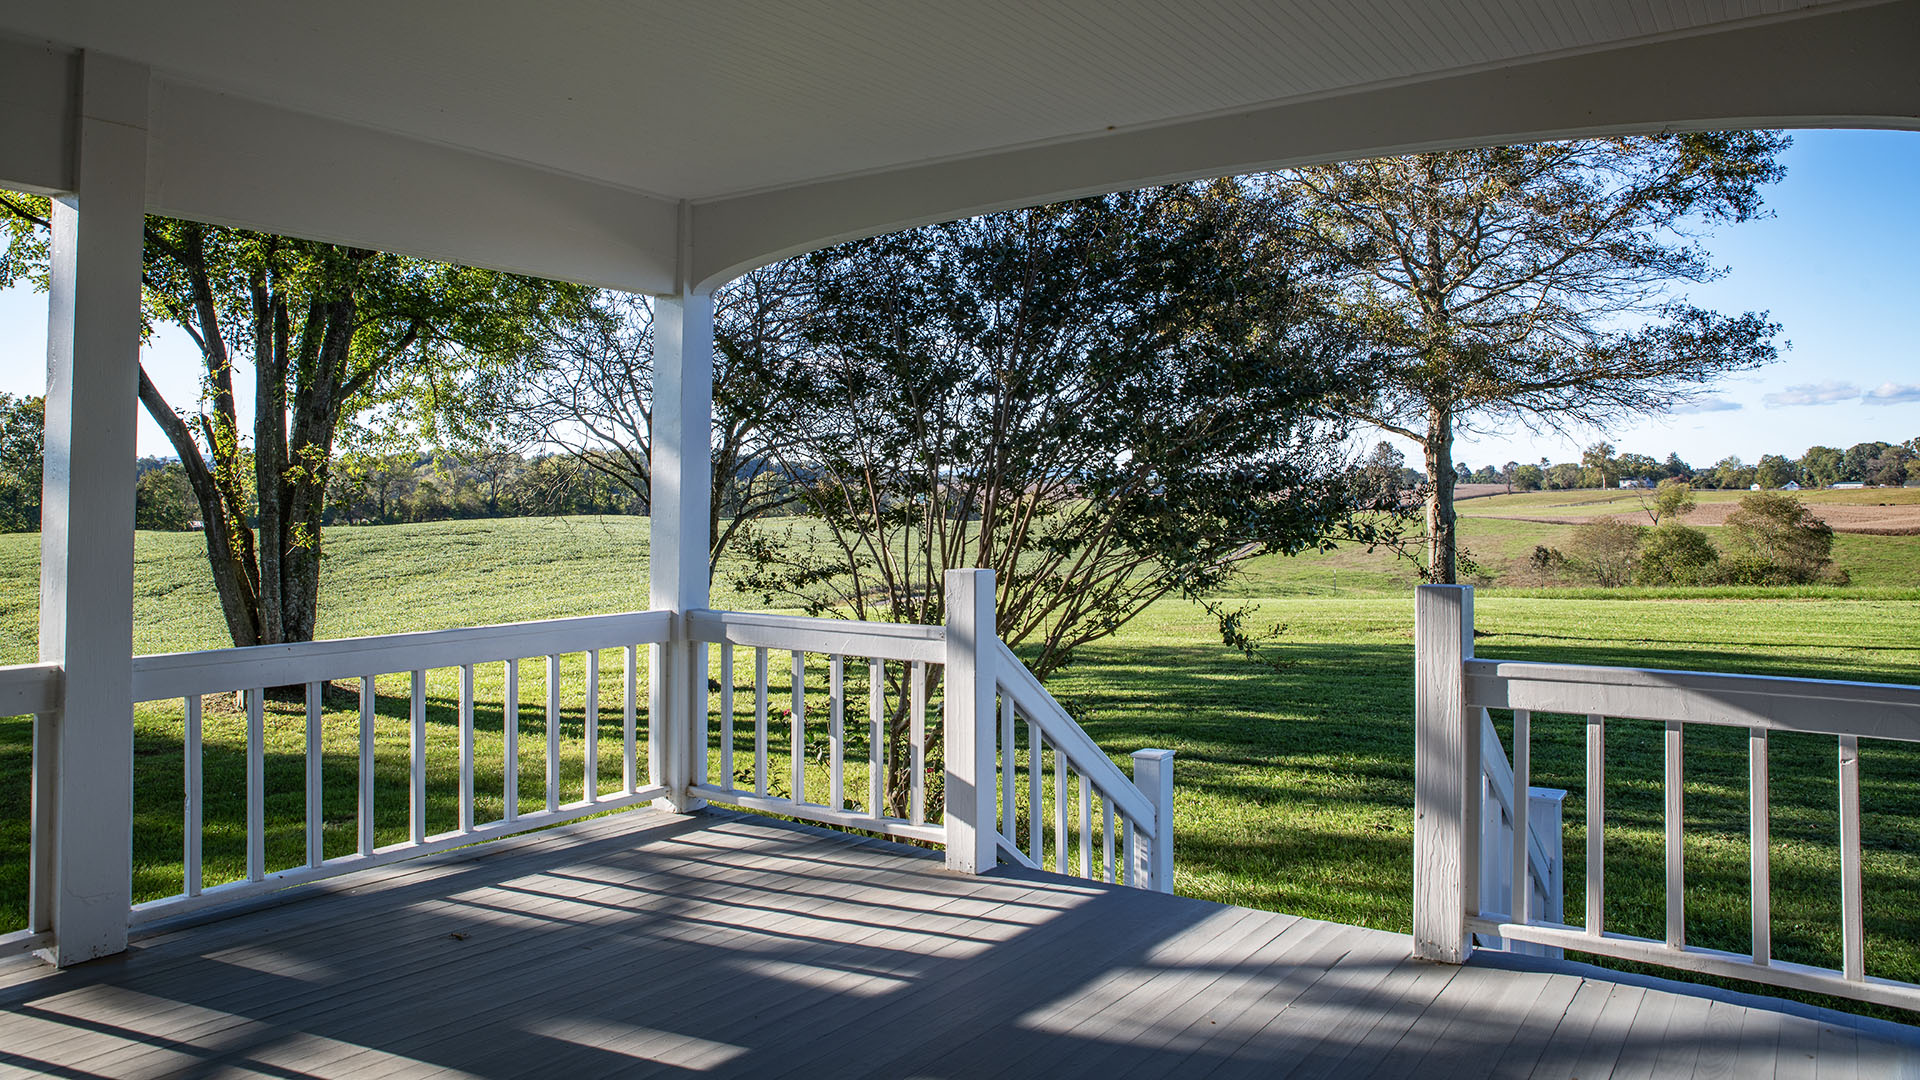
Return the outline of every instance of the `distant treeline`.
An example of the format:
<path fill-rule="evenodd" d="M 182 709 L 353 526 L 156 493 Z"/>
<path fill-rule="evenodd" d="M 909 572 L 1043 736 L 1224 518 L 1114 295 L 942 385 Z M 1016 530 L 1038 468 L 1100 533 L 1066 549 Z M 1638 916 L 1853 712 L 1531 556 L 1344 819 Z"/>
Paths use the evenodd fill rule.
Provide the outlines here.
<path fill-rule="evenodd" d="M 1612 446 L 1604 441 L 1586 449 L 1580 462 L 1551 463 L 1544 457 L 1537 465 L 1514 462 L 1475 469 L 1461 462 L 1456 468 L 1459 483 L 1509 484 L 1515 491 L 1611 488 L 1626 480 L 1652 487 L 1665 479 L 1683 480 L 1696 488 L 1747 490 L 1756 485 L 1769 491 L 1793 486 L 1827 487 L 1837 483 L 1856 483 L 1877 486 L 1920 485 L 1920 436 L 1898 443 L 1879 441 L 1861 442 L 1845 449 L 1815 445 L 1797 457 L 1775 454 L 1764 455 L 1755 464 L 1730 455 L 1709 466 L 1695 468 L 1671 452 L 1664 461 L 1640 453 L 1615 454 Z"/>

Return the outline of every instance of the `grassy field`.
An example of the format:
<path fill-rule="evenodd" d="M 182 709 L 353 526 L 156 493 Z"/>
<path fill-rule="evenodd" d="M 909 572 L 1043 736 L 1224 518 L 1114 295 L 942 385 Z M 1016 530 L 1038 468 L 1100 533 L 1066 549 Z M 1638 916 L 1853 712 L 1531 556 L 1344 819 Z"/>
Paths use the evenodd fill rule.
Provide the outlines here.
<path fill-rule="evenodd" d="M 1259 564 L 1239 588 L 1286 632 L 1270 668 L 1221 647 L 1209 618 L 1191 604 L 1163 602 L 1055 679 L 1052 687 L 1118 762 L 1143 745 L 1175 748 L 1178 890 L 1190 895 L 1401 931 L 1410 929 L 1412 744 L 1411 581 L 1386 556 L 1341 552 Z M 1889 567 L 1879 586 L 1818 590 L 1747 590 L 1659 595 L 1482 592 L 1478 606 L 1480 656 L 1920 682 L 1920 592 L 1907 537 L 1855 537 Z M 320 630 L 328 637 L 584 614 L 645 606 L 645 521 L 560 519 L 332 529 Z M 1776 955 L 1834 967 L 1839 959 L 1837 822 L 1833 739 L 1778 737 L 1773 746 Z M 1690 940 L 1738 951 L 1747 947 L 1744 735 L 1703 730 L 1688 732 L 1687 870 Z M 1920 884 L 1920 754 L 1898 744 L 1863 746 L 1869 973 L 1920 982 L 1920 919 L 1907 899 Z M 1609 925 L 1659 937 L 1663 919 L 1659 731 L 1621 722 L 1609 728 Z M 143 653 L 218 646 L 225 643 L 195 535 L 140 534 L 136 559 L 136 648 Z M 136 892 L 166 896 L 181 887 L 179 705 L 143 706 L 136 717 Z M 243 871 L 241 717 L 230 703 L 211 702 L 207 718 L 208 882 Z M 269 719 L 270 868 L 303 860 L 302 721 L 297 705 L 274 705 Z M 1536 717 L 1535 783 L 1567 788 L 1568 914 L 1577 922 L 1584 864 L 1581 729 L 1574 717 Z M 37 588 L 37 537 L 0 536 L 0 662 L 32 659 Z M 382 844 L 405 835 L 405 678 L 381 680 L 376 807 Z M 354 808 L 351 700 L 328 700 L 325 818 L 328 854 L 352 849 Z M 430 832 L 454 826 L 456 673 L 442 670 L 430 681 Z M 0 852 L 24 851 L 28 744 L 24 722 L 0 720 Z M 500 665 L 479 668 L 480 818 L 500 810 Z M 544 672 L 522 667 L 523 808 L 543 801 Z M 569 658 L 561 713 L 562 799 L 580 796 L 585 758 L 580 658 Z M 608 792 L 620 783 L 620 654 L 603 653 L 599 777 Z M 20 925 L 24 859 L 0 859 L 0 929 Z M 743 723 L 735 760 L 750 759 L 750 723 Z M 1527 522 L 1493 521 L 1486 538 Z M 745 605 L 719 586 L 715 605 Z"/>

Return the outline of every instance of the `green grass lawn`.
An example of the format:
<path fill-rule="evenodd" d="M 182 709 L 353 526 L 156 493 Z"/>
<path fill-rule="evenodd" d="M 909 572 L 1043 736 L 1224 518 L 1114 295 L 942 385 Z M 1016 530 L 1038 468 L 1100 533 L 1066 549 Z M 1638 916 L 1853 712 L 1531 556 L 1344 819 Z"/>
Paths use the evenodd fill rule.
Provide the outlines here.
<path fill-rule="evenodd" d="M 1051 686 L 1118 763 L 1145 745 L 1176 748 L 1177 889 L 1194 896 L 1401 931 L 1411 928 L 1412 577 L 1349 552 L 1262 562 L 1242 585 L 1265 621 L 1287 626 L 1272 668 L 1220 646 L 1211 621 L 1195 605 L 1162 602 L 1112 639 L 1091 646 Z M 1908 579 L 1903 587 L 1684 593 L 1667 597 L 1485 591 L 1478 602 L 1480 656 L 1920 683 L 1920 617 L 1910 548 L 1892 544 L 1877 554 Z M 645 606 L 646 521 L 560 519 L 332 529 L 320 632 L 335 637 L 584 614 Z M 1839 902 L 1834 740 L 1776 736 L 1772 760 L 1776 955 L 1837 967 Z M 1920 982 L 1920 922 L 1907 898 L 1920 886 L 1920 755 L 1904 745 L 1871 742 L 1862 749 L 1869 973 Z M 1747 949 L 1744 733 L 1689 729 L 1687 828 L 1689 939 L 1737 951 Z M 1658 937 L 1663 923 L 1659 730 L 1622 721 L 1609 726 L 1609 924 L 1618 930 Z M 224 640 L 195 535 L 140 534 L 136 558 L 136 646 L 142 653 L 221 646 Z M 180 889 L 180 705 L 157 703 L 136 714 L 136 893 L 149 898 Z M 210 700 L 207 719 L 208 882 L 242 873 L 243 718 L 228 700 Z M 303 720 L 298 705 L 271 705 L 268 729 L 269 867 L 303 860 Z M 1536 717 L 1535 782 L 1567 789 L 1568 917 L 1583 911 L 1583 738 L 1577 718 Z M 23 901 L 28 725 L 0 722 L 0 930 L 20 923 Z M 381 844 L 406 835 L 406 678 L 381 679 L 376 806 Z M 37 537 L 0 536 L 0 661 L 32 660 L 37 586 Z M 328 854 L 351 851 L 354 833 L 354 704 L 327 700 L 325 810 Z M 455 825 L 457 670 L 433 672 L 429 694 L 430 833 Z M 479 818 L 500 812 L 501 664 L 476 669 Z M 526 663 L 521 672 L 522 808 L 544 805 L 544 667 Z M 563 799 L 579 798 L 585 759 L 581 658 L 569 657 L 560 717 Z M 600 782 L 609 794 L 620 785 L 620 652 L 602 654 Z M 735 773 L 752 759 L 749 651 L 737 666 Z M 814 679 L 809 756 L 820 757 L 825 681 Z M 776 719 L 770 757 L 774 778 L 786 777 L 785 727 Z M 864 743 L 849 748 L 848 787 L 864 790 Z M 850 715 L 863 715 L 864 675 L 850 667 Z M 824 769 L 817 759 L 807 769 L 810 797 L 822 798 Z M 719 585 L 715 605 L 746 606 Z M 775 658 L 773 684 L 784 685 L 784 658 Z M 1855 537 L 1867 545 L 1913 538 Z"/>

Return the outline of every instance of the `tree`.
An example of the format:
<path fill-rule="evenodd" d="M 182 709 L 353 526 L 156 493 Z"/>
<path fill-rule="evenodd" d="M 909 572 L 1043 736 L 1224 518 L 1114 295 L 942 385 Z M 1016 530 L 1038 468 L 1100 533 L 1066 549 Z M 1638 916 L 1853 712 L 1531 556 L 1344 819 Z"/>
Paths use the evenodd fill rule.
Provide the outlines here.
<path fill-rule="evenodd" d="M 1645 482 L 1658 480 L 1661 468 L 1660 463 L 1650 456 L 1636 453 L 1620 454 L 1615 462 L 1620 478 Z"/>
<path fill-rule="evenodd" d="M 808 310 L 801 262 L 791 260 L 750 272 L 721 290 L 715 297 L 709 575 L 740 530 L 759 517 L 796 504 L 800 495 L 788 476 L 773 466 L 784 441 L 801 419 L 793 410 L 803 400 L 802 333 Z M 564 449 L 579 462 L 630 493 L 642 509 L 650 504 L 652 309 L 646 298 L 608 293 L 597 302 L 597 318 L 580 321 L 555 340 L 517 393 L 512 409 L 527 437 Z"/>
<path fill-rule="evenodd" d="M 1649 530 L 1642 539 L 1632 573 L 1633 583 L 1643 585 L 1702 585 L 1714 583 L 1720 556 L 1703 531 L 1670 520 Z"/>
<path fill-rule="evenodd" d="M 314 636 L 328 480 L 341 430 L 369 410 L 457 431 L 491 414 L 520 363 L 557 323 L 577 317 L 592 290 L 501 273 L 444 265 L 389 254 L 185 221 L 147 219 L 143 280 L 148 317 L 176 323 L 202 352 L 204 395 L 197 414 L 178 413 L 142 370 L 138 397 L 180 458 L 205 523 L 208 559 L 231 639 L 236 646 L 309 640 Z M 10 227 L 6 282 L 23 274 L 45 275 L 46 200 L 0 193 L 0 220 Z M 250 436 L 240 426 L 234 378 L 243 361 L 253 368 L 255 417 Z"/>
<path fill-rule="evenodd" d="M 1808 449 L 1797 462 L 1800 473 L 1808 483 L 1820 487 L 1827 487 L 1841 480 L 1843 453 L 1835 448 L 1816 445 Z"/>
<path fill-rule="evenodd" d="M 1588 474 L 1587 479 L 1591 486 L 1604 489 L 1615 487 L 1615 481 L 1618 476 L 1618 466 L 1614 456 L 1614 447 L 1609 443 L 1602 441 L 1588 447 L 1583 451 L 1581 464 Z"/>
<path fill-rule="evenodd" d="M 1663 521 L 1682 517 L 1692 512 L 1697 506 L 1691 485 L 1683 480 L 1663 480 L 1651 494 L 1642 496 L 1642 506 L 1654 526 L 1659 526 Z"/>
<path fill-rule="evenodd" d="M 1722 533 L 1733 552 L 1752 561 L 1751 567 L 1741 573 L 1740 583 L 1808 583 L 1830 576 L 1833 529 L 1815 516 L 1791 494 L 1776 492 L 1753 492 L 1743 497 L 1738 508 L 1727 518 Z"/>
<path fill-rule="evenodd" d="M 1620 520 L 1610 515 L 1605 515 L 1574 527 L 1569 545 L 1577 568 L 1601 586 L 1614 587 L 1625 585 L 1632 579 L 1635 559 L 1643 528 Z"/>
<path fill-rule="evenodd" d="M 1328 400 L 1352 387 L 1351 343 L 1302 282 L 1270 271 L 1275 240 L 1258 204 L 1224 182 L 1111 196 L 940 225 L 824 250 L 805 259 L 812 279 L 807 420 L 779 450 L 782 469 L 799 481 L 817 536 L 756 528 L 743 546 L 751 561 L 738 583 L 771 604 L 885 620 L 940 623 L 945 570 L 982 566 L 996 570 L 998 632 L 1043 679 L 1165 595 L 1208 598 L 1252 557 L 1322 546 L 1350 520 L 1348 470 L 1335 452 L 1343 431 Z M 1244 644 L 1240 612 L 1217 611 L 1228 639 Z M 898 750 L 898 713 L 889 720 L 889 754 Z"/>
<path fill-rule="evenodd" d="M 1691 480 L 1693 473 L 1692 467 L 1678 457 L 1677 453 L 1671 452 L 1661 466 L 1660 475 L 1664 478 Z"/>
<path fill-rule="evenodd" d="M 140 473 L 136 480 L 135 528 L 163 531 L 185 531 L 198 524 L 197 509 L 184 467 L 177 460 Z"/>
<path fill-rule="evenodd" d="M 1743 490 L 1749 488 L 1754 481 L 1755 471 L 1754 467 L 1746 465 L 1737 455 L 1731 455 L 1718 461 L 1708 473 L 1708 486 L 1721 490 Z"/>
<path fill-rule="evenodd" d="M 1762 456 L 1755 469 L 1755 480 L 1764 490 L 1775 490 L 1783 487 L 1788 483 L 1797 480 L 1798 471 L 1790 460 L 1781 455 L 1767 454 Z"/>
<path fill-rule="evenodd" d="M 1848 448 L 1843 455 L 1840 471 L 1840 480 L 1863 483 L 1870 481 L 1873 473 L 1873 465 L 1883 452 L 1891 448 L 1889 443 L 1876 441 L 1858 443 Z"/>
<path fill-rule="evenodd" d="M 0 391 L 0 532 L 36 531 L 39 527 L 42 491 L 44 434 L 44 399 L 36 396 L 15 396 Z"/>
<path fill-rule="evenodd" d="M 1512 471 L 1512 486 L 1519 491 L 1531 491 L 1540 490 L 1544 483 L 1544 474 L 1540 466 L 1528 464 L 1516 466 Z"/>
<path fill-rule="evenodd" d="M 1399 502 L 1409 490 L 1405 477 L 1407 472 L 1404 453 L 1385 440 L 1380 440 L 1357 467 L 1353 485 L 1358 497 L 1370 503 L 1388 505 Z"/>
<path fill-rule="evenodd" d="M 1726 317 L 1687 304 L 1671 293 L 1674 282 L 1706 282 L 1721 274 L 1694 239 L 1710 225 L 1746 220 L 1760 211 L 1762 186 L 1784 175 L 1775 158 L 1789 142 L 1774 132 L 1738 132 L 1630 137 L 1445 152 L 1300 169 L 1273 186 L 1311 221 L 1324 251 L 1363 268 L 1349 278 L 1342 309 L 1369 337 L 1378 382 L 1352 415 L 1421 444 L 1433 484 L 1426 504 L 1430 575 L 1437 581 L 1455 581 L 1457 544 L 1451 451 L 1456 430 L 1474 421 L 1532 417 L 1554 427 L 1601 424 L 1621 414 L 1663 411 L 1697 396 L 1715 377 L 1773 360 L 1776 327 L 1759 313 Z"/>

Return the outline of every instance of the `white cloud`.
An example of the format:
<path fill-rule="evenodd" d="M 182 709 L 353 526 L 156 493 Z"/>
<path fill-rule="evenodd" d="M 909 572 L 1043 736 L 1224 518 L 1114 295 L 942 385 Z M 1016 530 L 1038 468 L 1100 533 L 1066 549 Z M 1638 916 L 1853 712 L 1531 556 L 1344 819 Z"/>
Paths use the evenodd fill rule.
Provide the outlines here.
<path fill-rule="evenodd" d="M 1672 412 L 1679 415 L 1737 411 L 1743 408 L 1741 404 L 1723 396 L 1710 394 L 1702 396 L 1684 404 L 1675 407 Z"/>
<path fill-rule="evenodd" d="M 1764 395 L 1763 402 L 1769 408 L 1786 406 L 1827 405 L 1858 399 L 1861 395 L 1860 389 L 1850 382 L 1826 381 L 1816 385 L 1812 384 L 1789 386 L 1783 391 Z"/>
<path fill-rule="evenodd" d="M 1863 395 L 1864 402 L 1873 405 L 1887 405 L 1920 401 L 1920 384 L 1899 384 L 1889 381 Z"/>

